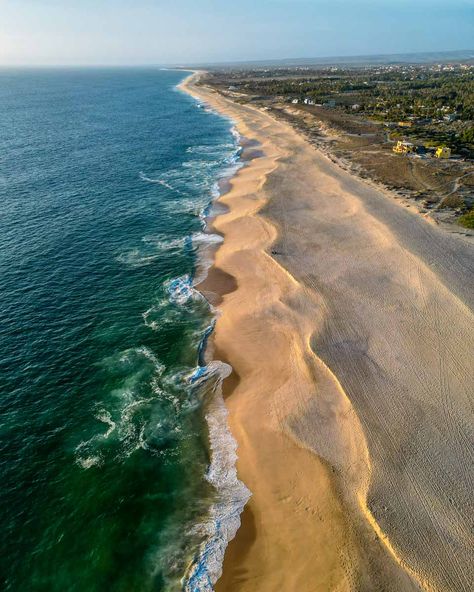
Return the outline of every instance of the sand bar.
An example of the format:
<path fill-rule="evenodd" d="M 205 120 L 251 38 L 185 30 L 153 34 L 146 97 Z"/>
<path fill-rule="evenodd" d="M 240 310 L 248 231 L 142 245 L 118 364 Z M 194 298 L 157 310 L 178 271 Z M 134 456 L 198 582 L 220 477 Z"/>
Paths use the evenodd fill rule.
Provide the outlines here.
<path fill-rule="evenodd" d="M 216 284 L 205 288 L 223 292 L 215 335 L 216 355 L 231 364 L 235 372 L 226 389 L 230 428 L 238 443 L 238 474 L 253 494 L 245 510 L 237 537 L 229 546 L 217 592 L 388 590 L 469 591 L 474 578 L 472 547 L 473 485 L 473 439 L 472 387 L 474 383 L 473 246 L 463 238 L 447 234 L 332 163 L 284 123 L 255 108 L 231 102 L 206 87 L 194 85 L 198 75 L 185 82 L 185 89 L 234 119 L 242 136 L 259 144 L 260 153 L 238 172 L 221 201 L 229 210 L 213 222 L 225 239 L 215 256 Z"/>

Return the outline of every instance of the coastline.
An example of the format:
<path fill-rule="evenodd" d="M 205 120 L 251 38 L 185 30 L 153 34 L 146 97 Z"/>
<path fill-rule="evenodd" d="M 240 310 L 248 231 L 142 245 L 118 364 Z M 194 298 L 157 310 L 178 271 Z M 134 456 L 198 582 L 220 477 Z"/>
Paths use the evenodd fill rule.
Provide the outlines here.
<path fill-rule="evenodd" d="M 276 194 L 269 179 L 291 155 L 281 146 L 287 144 L 297 153 L 312 150 L 294 131 L 255 109 L 235 105 L 208 89 L 193 85 L 200 73 L 193 74 L 181 84 L 181 88 L 235 120 L 240 134 L 258 144 L 259 154 L 229 182 L 230 190 L 217 200 L 229 209 L 213 221 L 213 228 L 226 239 L 216 253 L 213 269 L 201 289 L 219 294 L 219 317 L 213 339 L 216 357 L 233 367 L 233 377 L 224 383 L 224 394 L 229 414 L 229 427 L 239 446 L 237 466 L 239 476 L 253 494 L 242 516 L 242 525 L 226 553 L 223 575 L 216 587 L 216 591 L 250 590 L 351 590 L 355 588 L 394 590 L 444 590 L 423 563 L 402 552 L 416 543 L 399 537 L 395 546 L 375 516 L 368 490 L 380 470 L 370 455 L 375 445 L 367 439 L 368 421 L 353 402 L 327 362 L 331 360 L 330 352 L 324 359 L 315 355 L 316 346 L 328 349 L 331 340 L 324 339 L 331 312 L 322 286 L 288 271 L 287 252 L 291 250 L 291 230 L 282 226 L 286 218 L 277 214 L 284 204 L 268 204 Z M 358 213 L 358 200 L 349 198 L 341 180 L 336 187 L 328 178 L 328 166 L 319 155 L 320 174 L 326 190 L 342 197 L 349 214 Z M 366 232 L 389 252 L 395 237 L 375 226 Z M 459 284 L 456 304 L 458 308 L 465 304 Z M 403 256 L 410 244 L 401 244 Z"/>
<path fill-rule="evenodd" d="M 228 166 L 215 183 L 210 201 L 200 214 L 203 236 L 208 237 L 200 245 L 197 251 L 195 273 L 191 280 L 192 290 L 206 300 L 214 319 L 206 330 L 200 343 L 198 355 L 198 365 L 189 380 L 192 385 L 202 389 L 201 395 L 204 399 L 210 462 L 206 475 L 206 481 L 211 484 L 218 495 L 209 508 L 209 514 L 204 521 L 196 524 L 194 530 L 204 539 L 199 549 L 189 563 L 181 580 L 182 589 L 191 592 L 196 590 L 212 592 L 215 583 L 221 575 L 225 551 L 229 542 L 234 538 L 240 526 L 240 516 L 251 494 L 244 484 L 238 479 L 236 467 L 236 442 L 227 426 L 228 413 L 223 396 L 223 384 L 232 372 L 232 368 L 226 363 L 214 357 L 213 335 L 219 314 L 216 308 L 220 298 L 219 293 L 204 290 L 215 269 L 213 263 L 215 255 L 224 237 L 213 228 L 212 222 L 219 213 L 219 200 L 221 195 L 227 191 L 229 181 L 242 166 L 241 155 L 241 147 L 237 131 L 233 127 L 231 131 L 236 139 L 235 145 L 236 149 L 232 159 L 227 161 Z M 175 88 L 183 91 L 182 83 Z M 189 79 L 194 76 L 194 71 L 190 71 Z"/>
<path fill-rule="evenodd" d="M 260 500 L 255 505 L 251 497 L 242 515 L 242 523 L 237 536 L 229 545 L 223 568 L 223 574 L 216 586 L 216 591 L 241 590 L 239 579 L 234 573 L 248 553 L 248 547 L 261 538 L 263 548 L 270 544 L 276 547 L 268 554 L 268 550 L 257 551 L 252 567 L 259 576 L 258 590 L 272 590 L 275 584 L 269 576 L 271 572 L 279 573 L 277 567 L 287 554 L 293 554 L 294 573 L 286 585 L 295 590 L 313 590 L 317 574 L 317 589 L 330 589 L 332 583 L 354 579 L 339 562 L 340 554 L 357 555 L 352 529 L 343 516 L 343 508 L 328 466 L 310 453 L 302 443 L 292 441 L 285 429 L 280 433 L 270 424 L 266 432 L 264 455 L 265 466 L 254 458 L 246 459 L 250 465 L 250 472 L 255 474 L 256 462 L 260 473 L 264 468 L 266 476 L 259 475 L 259 480 L 267 480 L 271 487 L 277 486 L 277 497 L 288 500 L 295 496 L 295 489 L 299 490 L 292 519 L 287 516 L 287 509 L 279 504 L 267 504 L 275 497 L 272 491 L 264 491 Z M 258 144 L 264 156 L 260 156 L 257 171 L 250 169 L 251 161 L 229 181 L 229 191 L 218 198 L 218 202 L 226 206 L 228 211 L 215 219 L 209 227 L 209 231 L 216 231 L 224 236 L 224 242 L 217 251 L 208 277 L 197 289 L 219 295 L 219 321 L 212 339 L 213 357 L 229 364 L 233 369 L 233 380 L 224 383 L 224 396 L 229 412 L 229 428 L 239 444 L 237 466 L 240 475 L 242 471 L 242 441 L 248 437 L 240 424 L 241 413 L 250 413 L 237 402 L 234 409 L 230 402 L 237 385 L 255 399 L 259 392 L 252 383 L 252 369 L 245 359 L 237 361 L 235 348 L 236 328 L 240 323 L 232 317 L 239 304 L 228 300 L 234 295 L 244 300 L 267 290 L 265 286 L 255 286 L 248 276 L 244 278 L 229 273 L 221 261 L 227 257 L 226 249 L 231 256 L 242 247 L 242 240 L 252 239 L 252 255 L 259 258 L 261 267 L 271 267 L 261 275 L 271 277 L 277 272 L 279 288 L 272 296 L 276 303 L 285 292 L 297 288 L 291 278 L 267 253 L 278 236 L 278 229 L 267 220 L 256 217 L 267 201 L 263 196 L 255 203 L 248 203 L 247 194 L 260 189 L 266 178 L 276 167 L 281 154 L 268 146 Z M 295 462 L 298 466 L 296 478 L 308 471 L 321 482 L 316 489 L 314 483 L 302 482 L 300 488 L 283 476 L 276 482 L 283 460 L 286 466 Z M 192 83 L 202 75 L 198 71 L 186 79 L 179 87 L 233 120 L 232 115 L 205 95 L 197 93 Z M 318 552 L 324 547 L 328 549 L 316 565 L 311 565 L 310 570 L 297 568 L 305 548 L 310 541 Z M 256 222 L 254 229 L 245 228 L 246 235 L 235 240 L 237 244 L 230 244 L 227 223 L 235 224 L 236 235 L 241 233 L 239 227 L 243 216 Z M 266 507 L 268 526 L 263 524 L 258 534 L 254 517 L 261 514 L 260 505 Z M 264 416 L 269 410 L 257 402 L 251 413 Z M 306 520 L 315 516 L 327 525 L 313 528 Z M 237 282 L 230 292 L 223 283 L 223 274 Z M 248 132 L 243 121 L 235 121 L 240 134 L 245 137 Z M 299 345 L 300 356 L 304 357 L 305 342 L 310 336 L 306 334 Z M 292 343 L 282 343 L 281 349 L 291 356 Z M 294 331 L 291 317 L 280 330 Z M 270 564 L 261 571 L 258 566 L 267 554 Z M 257 484 L 248 483 L 241 478 L 254 497 Z M 306 376 L 307 388 L 312 388 L 313 376 Z M 245 311 L 252 316 L 259 313 L 258 305 L 255 310 Z M 227 312 L 230 328 L 223 327 Z M 263 325 L 260 332 L 265 339 L 268 334 Z M 269 460 L 278 451 L 276 463 Z M 273 531 L 268 538 L 266 532 L 269 525 Z M 276 530 L 280 531 L 276 541 L 272 540 Z M 314 510 L 321 506 L 322 497 L 324 510 Z M 338 384 L 330 384 L 329 388 L 338 388 Z M 303 499 L 308 506 L 301 509 Z M 332 377 L 323 376 L 331 382 Z M 247 287 L 244 294 L 241 286 Z M 249 589 L 255 589 L 251 583 Z"/>

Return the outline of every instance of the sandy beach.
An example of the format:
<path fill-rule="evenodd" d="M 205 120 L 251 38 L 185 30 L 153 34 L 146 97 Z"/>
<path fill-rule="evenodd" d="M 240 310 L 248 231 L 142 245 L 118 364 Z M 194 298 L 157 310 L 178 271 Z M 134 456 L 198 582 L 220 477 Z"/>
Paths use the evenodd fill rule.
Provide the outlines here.
<path fill-rule="evenodd" d="M 472 519 L 474 514 L 472 401 L 474 378 L 474 246 L 465 238 L 447 233 L 331 162 L 288 125 L 261 110 L 234 102 L 197 83 L 199 72 L 186 80 L 182 88 L 233 120 L 245 141 L 248 162 L 235 176 L 219 202 L 228 209 L 212 223 L 225 240 L 215 255 L 215 266 L 200 290 L 219 294 L 219 316 L 214 337 L 214 357 L 232 365 L 233 374 L 224 385 L 230 429 L 238 444 L 238 476 L 253 493 L 242 516 L 242 525 L 227 551 L 217 592 L 442 591 L 471 591 L 474 578 Z"/>

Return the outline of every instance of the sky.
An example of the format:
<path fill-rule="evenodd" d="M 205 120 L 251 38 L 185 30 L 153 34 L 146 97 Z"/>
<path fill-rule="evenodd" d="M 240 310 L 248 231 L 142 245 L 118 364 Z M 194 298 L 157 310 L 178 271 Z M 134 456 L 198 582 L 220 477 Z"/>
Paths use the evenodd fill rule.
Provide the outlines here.
<path fill-rule="evenodd" d="M 54 0 L 0 0 L 0 65 L 127 65 L 184 64 L 289 58 L 362 55 L 470 49 L 474 49 L 474 0 Z"/>

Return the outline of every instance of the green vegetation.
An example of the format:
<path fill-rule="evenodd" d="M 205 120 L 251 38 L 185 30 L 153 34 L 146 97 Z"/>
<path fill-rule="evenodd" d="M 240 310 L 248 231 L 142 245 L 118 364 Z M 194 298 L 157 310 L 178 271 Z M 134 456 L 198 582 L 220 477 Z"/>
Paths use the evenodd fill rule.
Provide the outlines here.
<path fill-rule="evenodd" d="M 400 65 L 370 66 L 355 68 L 292 68 L 244 70 L 221 73 L 221 77 L 237 91 L 257 98 L 331 106 L 328 101 L 334 101 L 336 109 L 385 124 L 392 129 L 392 137 L 404 137 L 418 143 L 426 143 L 431 146 L 449 145 L 455 153 L 471 158 L 474 158 L 474 65 L 470 63 L 453 65 Z"/>
<path fill-rule="evenodd" d="M 398 64 L 357 67 L 276 67 L 214 71 L 210 74 L 212 86 L 225 94 L 230 91 L 234 100 L 272 109 L 282 117 L 303 128 L 317 144 L 325 134 L 325 126 L 331 130 L 331 151 L 355 163 L 363 175 L 383 183 L 390 188 L 403 189 L 405 193 L 419 199 L 422 207 L 444 220 L 455 221 L 468 228 L 474 228 L 472 161 L 474 157 L 474 59 L 464 64 L 438 65 L 429 64 L 421 65 Z M 399 157 L 398 161 L 393 160 L 393 149 L 399 140 L 409 141 L 415 148 L 408 150 L 410 158 Z M 438 147 L 448 147 L 451 158 L 435 158 Z M 321 127 L 310 122 L 324 122 Z"/>
<path fill-rule="evenodd" d="M 460 137 L 462 141 L 473 146 L 474 146 L 474 126 L 467 128 L 461 132 Z"/>
<path fill-rule="evenodd" d="M 233 73 L 234 84 L 239 90 L 255 92 L 264 96 L 287 95 L 291 98 L 309 98 L 318 103 L 322 103 L 332 98 L 336 99 L 340 107 L 352 108 L 353 103 L 359 105 L 361 111 L 386 119 L 397 121 L 409 117 L 442 119 L 454 114 L 460 121 L 470 121 L 474 119 L 474 67 L 470 65 L 446 66 L 428 66 L 393 65 L 387 66 L 342 69 L 333 67 L 319 70 L 303 69 L 265 70 L 242 71 Z"/>
<path fill-rule="evenodd" d="M 471 210 L 460 217 L 458 219 L 458 224 L 466 228 L 473 229 L 474 229 L 474 208 L 471 209 Z"/>

